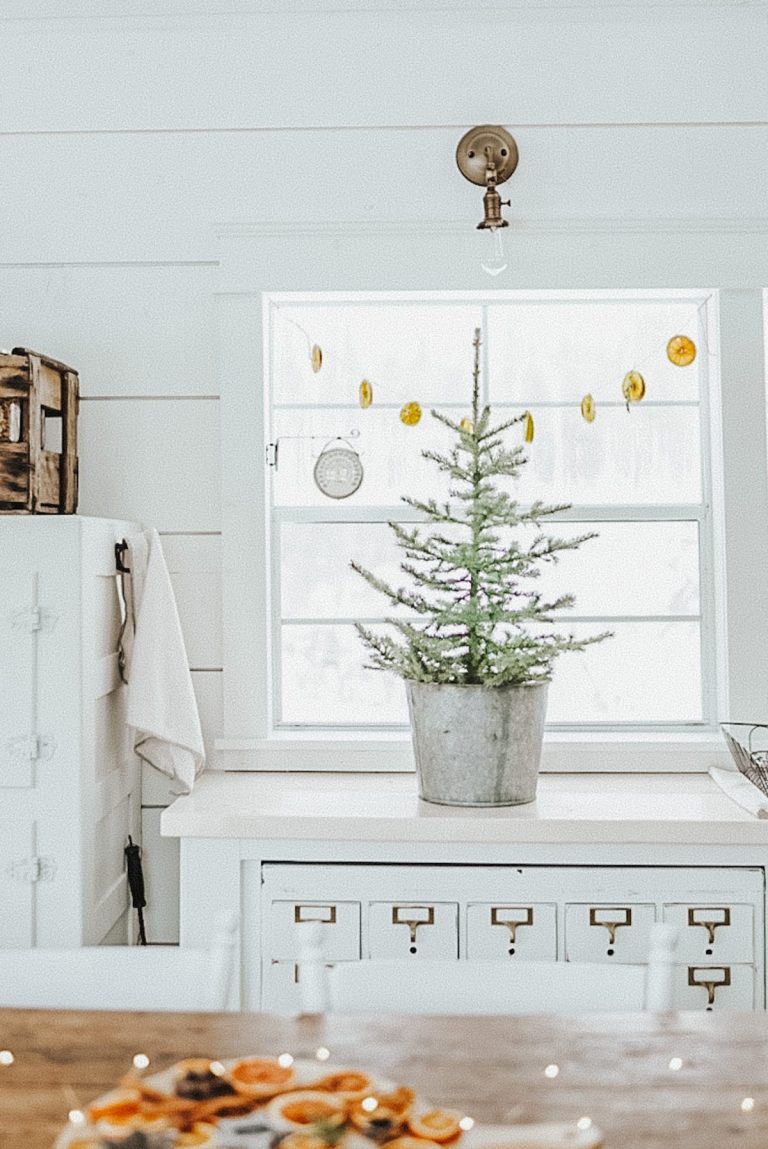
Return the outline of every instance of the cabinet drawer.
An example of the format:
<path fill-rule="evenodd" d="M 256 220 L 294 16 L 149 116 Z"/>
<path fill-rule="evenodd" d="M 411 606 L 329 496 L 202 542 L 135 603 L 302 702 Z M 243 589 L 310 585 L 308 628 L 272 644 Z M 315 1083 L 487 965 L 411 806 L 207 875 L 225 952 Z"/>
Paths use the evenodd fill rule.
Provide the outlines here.
<path fill-rule="evenodd" d="M 438 902 L 413 903 L 407 902 L 372 902 L 369 907 L 369 957 L 376 958 L 422 957 L 426 958 L 449 959 L 458 958 L 458 904 Z"/>
<path fill-rule="evenodd" d="M 678 930 L 677 960 L 681 962 L 700 962 L 710 964 L 719 962 L 734 963 L 752 963 L 754 956 L 754 906 L 743 904 L 716 904 L 686 903 L 680 904 L 665 904 L 663 908 L 664 920 L 675 925 Z"/>
<path fill-rule="evenodd" d="M 508 957 L 524 960 L 554 961 L 557 955 L 556 906 L 552 904 L 540 903 L 526 905 L 512 905 L 498 903 L 471 903 L 467 906 L 466 951 L 468 959 L 480 959 L 499 960 Z"/>
<path fill-rule="evenodd" d="M 676 966 L 674 973 L 674 994 L 675 1006 L 680 1009 L 749 1010 L 754 1008 L 754 988 L 755 972 L 751 965 L 686 965 Z"/>
<path fill-rule="evenodd" d="M 265 965 L 262 987 L 262 1000 L 261 1007 L 264 1011 L 279 1014 L 297 1015 L 302 1012 L 303 1004 L 301 995 L 300 972 L 298 964 L 293 961 L 272 961 Z"/>
<path fill-rule="evenodd" d="M 360 958 L 360 902 L 329 901 L 319 902 L 283 900 L 273 900 L 269 908 L 269 951 L 267 956 L 272 959 L 286 959 L 299 957 L 302 945 L 301 936 L 302 925 L 313 922 L 323 922 L 321 946 L 323 954 L 330 960 L 355 960 Z"/>
<path fill-rule="evenodd" d="M 565 935 L 566 961 L 644 963 L 648 961 L 651 928 L 655 920 L 655 904 L 619 902 L 612 904 L 587 903 L 581 904 L 567 904 L 565 908 Z"/>

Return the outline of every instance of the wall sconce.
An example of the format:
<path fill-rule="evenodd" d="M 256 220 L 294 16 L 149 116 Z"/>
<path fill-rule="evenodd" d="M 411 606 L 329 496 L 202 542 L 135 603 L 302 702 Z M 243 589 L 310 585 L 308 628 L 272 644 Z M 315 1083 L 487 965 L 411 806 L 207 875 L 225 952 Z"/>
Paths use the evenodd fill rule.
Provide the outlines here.
<path fill-rule="evenodd" d="M 456 161 L 460 171 L 468 181 L 486 188 L 483 200 L 484 218 L 476 227 L 481 230 L 490 230 L 493 240 L 493 252 L 481 265 L 490 274 L 498 274 L 506 268 L 500 229 L 508 226 L 508 222 L 501 213 L 502 206 L 509 206 L 510 200 L 502 201 L 497 188 L 513 174 L 518 164 L 519 155 L 515 139 L 502 126 L 482 125 L 469 130 L 458 143 L 456 154 Z"/>

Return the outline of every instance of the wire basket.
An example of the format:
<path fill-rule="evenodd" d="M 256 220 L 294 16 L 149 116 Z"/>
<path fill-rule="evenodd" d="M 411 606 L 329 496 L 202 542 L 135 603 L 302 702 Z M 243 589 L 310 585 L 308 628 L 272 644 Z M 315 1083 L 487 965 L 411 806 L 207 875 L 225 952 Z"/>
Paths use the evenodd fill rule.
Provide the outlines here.
<path fill-rule="evenodd" d="M 756 731 L 761 731 L 764 739 L 768 742 L 768 724 L 752 723 L 728 723 L 720 725 L 722 732 L 732 757 L 739 771 L 743 775 L 764 794 L 768 797 L 768 749 L 758 749 L 753 743 L 762 737 Z"/>

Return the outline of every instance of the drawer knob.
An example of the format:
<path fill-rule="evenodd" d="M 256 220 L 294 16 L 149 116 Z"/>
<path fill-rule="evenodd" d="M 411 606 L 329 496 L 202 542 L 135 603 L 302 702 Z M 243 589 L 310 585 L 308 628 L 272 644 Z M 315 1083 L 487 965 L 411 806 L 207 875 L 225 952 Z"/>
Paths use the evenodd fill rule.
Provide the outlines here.
<path fill-rule="evenodd" d="M 708 997 L 707 1006 L 713 1006 L 715 999 L 715 994 L 718 987 L 731 985 L 731 970 L 727 967 L 714 968 L 710 967 L 688 967 L 688 986 L 701 986 L 707 990 Z"/>
<path fill-rule="evenodd" d="M 416 945 L 416 931 L 420 925 L 433 925 L 435 915 L 434 906 L 392 906 L 392 924 L 405 924 L 409 929 L 411 945 Z"/>
<path fill-rule="evenodd" d="M 714 908 L 710 907 L 701 908 L 689 907 L 688 912 L 688 926 L 701 926 L 707 930 L 709 945 L 713 945 L 715 941 L 715 930 L 720 926 L 731 926 L 731 912 L 729 907 Z"/>
<path fill-rule="evenodd" d="M 533 907 L 491 907 L 491 924 L 506 927 L 510 935 L 510 939 L 513 945 L 516 941 L 516 931 L 519 926 L 532 925 L 534 920 Z"/>
<path fill-rule="evenodd" d="M 628 907 L 613 908 L 599 907 L 590 907 L 589 926 L 601 926 L 607 929 L 609 936 L 610 945 L 615 945 L 615 936 L 617 928 L 632 925 L 632 909 Z"/>

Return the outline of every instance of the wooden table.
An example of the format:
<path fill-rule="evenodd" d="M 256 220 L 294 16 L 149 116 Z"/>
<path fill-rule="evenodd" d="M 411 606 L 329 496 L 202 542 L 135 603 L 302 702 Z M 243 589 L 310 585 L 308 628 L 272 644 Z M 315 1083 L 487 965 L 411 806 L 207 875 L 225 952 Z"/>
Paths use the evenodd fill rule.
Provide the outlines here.
<path fill-rule="evenodd" d="M 140 1051 L 152 1059 L 149 1073 L 185 1056 L 231 1057 L 248 1053 L 310 1055 L 321 1045 L 331 1050 L 331 1064 L 368 1066 L 377 1074 L 412 1085 L 435 1103 L 465 1111 L 480 1122 L 499 1124 L 553 1120 L 572 1121 L 587 1115 L 607 1133 L 606 1149 L 763 1149 L 768 1145 L 768 1018 L 763 1014 L 681 1013 L 664 1017 L 630 1014 L 520 1018 L 280 1018 L 261 1015 L 127 1014 L 0 1010 L 0 1049 L 13 1052 L 13 1065 L 0 1065 L 0 1145 L 5 1149 L 49 1149 L 69 1110 L 112 1088 Z M 559 1065 L 559 1075 L 550 1078 L 543 1072 L 548 1065 Z M 753 1098 L 754 1108 L 741 1108 L 745 1098 Z M 679 1070 L 669 1067 L 674 1058 L 683 1059 Z"/>

